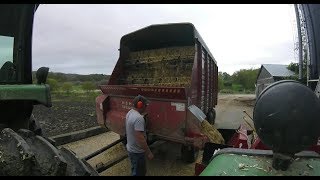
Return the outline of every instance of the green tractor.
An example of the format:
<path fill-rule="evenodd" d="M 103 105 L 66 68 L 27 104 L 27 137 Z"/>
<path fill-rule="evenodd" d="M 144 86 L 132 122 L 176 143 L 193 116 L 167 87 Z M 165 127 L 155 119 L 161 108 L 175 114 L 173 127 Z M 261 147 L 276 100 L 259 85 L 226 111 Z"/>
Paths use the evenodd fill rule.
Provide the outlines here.
<path fill-rule="evenodd" d="M 225 147 L 210 143 L 211 149 L 207 143 L 203 155 L 202 164 L 198 164 L 195 173 L 201 176 L 228 176 L 232 175 L 261 176 L 291 175 L 298 176 L 300 175 L 305 176 L 309 175 L 316 176 L 320 176 L 320 145 L 318 141 L 320 134 L 320 122 L 318 118 L 320 115 L 320 102 L 318 98 L 310 88 L 296 81 L 288 80 L 283 80 L 272 84 L 262 91 L 257 100 L 254 109 L 254 124 L 257 136 L 254 141 L 247 141 L 249 145 L 244 148 L 234 148 L 232 142 Z M 202 166 L 202 170 L 198 168 Z"/>
<path fill-rule="evenodd" d="M 310 175 L 315 176 L 320 176 L 320 155 L 320 102 L 319 98 L 320 88 L 320 83 L 319 79 L 320 71 L 320 5 L 306 4 L 296 6 L 299 36 L 301 37 L 302 30 L 308 39 L 308 46 L 309 52 L 307 86 L 297 81 L 289 80 L 283 80 L 270 85 L 262 91 L 256 100 L 253 115 L 254 128 L 257 134 L 257 138 L 245 148 L 234 148 L 232 142 L 226 146 L 215 144 L 206 144 L 201 164 L 196 164 L 195 174 L 202 176 L 238 176 L 242 175 L 257 176 L 272 176 L 283 175 L 306 176 Z M 305 22 L 305 25 L 299 27 L 300 22 Z"/>
<path fill-rule="evenodd" d="M 36 73 L 37 83 L 33 85 L 32 74 L 32 34 L 34 14 L 38 6 L 33 4 L 15 4 L 11 5 L 0 5 L 0 113 L 0 175 L 33 175 L 37 176 L 44 175 L 99 175 L 88 163 L 77 158 L 74 153 L 64 148 L 58 149 L 46 138 L 42 136 L 42 131 L 37 121 L 32 114 L 34 105 L 41 104 L 47 107 L 51 107 L 50 87 L 46 83 L 49 68 L 43 67 L 38 69 Z"/>

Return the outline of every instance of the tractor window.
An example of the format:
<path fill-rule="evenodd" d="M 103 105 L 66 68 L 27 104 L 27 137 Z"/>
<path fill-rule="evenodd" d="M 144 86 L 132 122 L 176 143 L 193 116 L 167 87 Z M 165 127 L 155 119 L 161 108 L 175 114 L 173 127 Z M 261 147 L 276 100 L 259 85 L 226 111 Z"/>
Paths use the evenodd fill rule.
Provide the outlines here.
<path fill-rule="evenodd" d="M 11 81 L 15 74 L 15 70 L 13 62 L 13 55 L 14 41 L 14 37 L 4 36 L 0 35 L 0 82 L 4 82 L 3 81 L 7 82 Z"/>
<path fill-rule="evenodd" d="M 13 37 L 3 36 L 0 35 L 0 67 L 2 67 L 5 63 L 7 61 L 13 62 L 13 51 L 14 39 Z"/>

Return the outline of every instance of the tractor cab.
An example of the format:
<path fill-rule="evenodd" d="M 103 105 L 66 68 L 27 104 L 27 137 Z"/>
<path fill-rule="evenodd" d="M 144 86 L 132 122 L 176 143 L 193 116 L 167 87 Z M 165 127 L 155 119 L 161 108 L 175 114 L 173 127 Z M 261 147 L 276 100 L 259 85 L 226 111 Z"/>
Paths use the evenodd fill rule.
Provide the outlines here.
<path fill-rule="evenodd" d="M 22 128 L 30 129 L 35 120 L 30 120 L 34 104 L 42 104 L 49 107 L 51 106 L 50 90 L 48 85 L 45 84 L 48 73 L 48 68 L 40 68 L 37 73 L 38 84 L 32 84 L 32 63 L 31 59 L 32 53 L 32 34 L 34 14 L 38 6 L 33 4 L 22 4 L 18 5 L 14 4 L 0 5 L 0 106 L 1 112 L 0 125 L 0 129 L 7 128 L 11 128 L 15 130 Z"/>
<path fill-rule="evenodd" d="M 0 84 L 32 84 L 32 75 L 31 52 L 32 28 L 33 24 L 33 17 L 37 6 L 33 5 L 2 5 L 0 11 Z"/>
<path fill-rule="evenodd" d="M 42 104 L 50 108 L 51 104 L 50 88 L 46 83 L 49 68 L 45 67 L 40 67 L 36 73 L 37 82 L 33 84 L 32 77 L 32 53 L 31 49 L 32 45 L 32 34 L 34 14 L 38 6 L 33 4 L 6 4 L 0 6 L 0 110 L 0 176 L 15 176 L 19 175 L 30 176 L 45 176 L 54 175 L 81 176 L 98 175 L 98 173 L 86 162 L 78 158 L 74 153 L 67 149 L 63 148 L 56 148 L 53 142 L 47 138 L 42 136 L 42 132 L 38 122 L 32 115 L 33 106 L 37 104 Z"/>

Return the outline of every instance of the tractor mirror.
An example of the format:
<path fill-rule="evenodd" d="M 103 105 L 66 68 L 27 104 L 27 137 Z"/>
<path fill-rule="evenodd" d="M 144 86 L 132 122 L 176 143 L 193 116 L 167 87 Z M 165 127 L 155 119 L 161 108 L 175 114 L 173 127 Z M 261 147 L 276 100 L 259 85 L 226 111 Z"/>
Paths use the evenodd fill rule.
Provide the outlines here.
<path fill-rule="evenodd" d="M 36 74 L 37 82 L 37 84 L 45 84 L 46 82 L 49 70 L 49 68 L 47 67 L 41 67 L 37 70 Z"/>

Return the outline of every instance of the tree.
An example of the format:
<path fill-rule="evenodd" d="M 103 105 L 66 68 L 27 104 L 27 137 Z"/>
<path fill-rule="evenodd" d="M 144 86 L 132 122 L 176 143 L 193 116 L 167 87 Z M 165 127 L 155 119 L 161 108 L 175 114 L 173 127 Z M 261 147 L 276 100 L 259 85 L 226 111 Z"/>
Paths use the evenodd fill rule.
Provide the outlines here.
<path fill-rule="evenodd" d="M 232 79 L 232 78 L 228 73 L 224 72 L 219 72 L 218 75 L 219 80 L 218 83 L 219 83 L 218 86 L 219 90 L 226 88 L 227 89 L 231 89 L 233 80 Z"/>
<path fill-rule="evenodd" d="M 65 74 L 61 73 L 57 73 L 49 72 L 48 77 L 49 78 L 54 79 L 59 82 L 66 82 L 67 80 L 67 78 Z"/>
<path fill-rule="evenodd" d="M 231 75 L 227 74 L 229 73 L 224 72 L 220 75 L 222 75 L 222 79 L 225 81 L 232 81 L 232 79 Z"/>
<path fill-rule="evenodd" d="M 304 53 L 303 52 L 304 57 L 303 57 L 302 74 L 302 78 L 300 82 L 305 83 L 303 84 L 307 84 L 307 49 L 303 49 Z M 287 70 L 288 69 L 294 72 L 295 74 L 296 75 L 288 78 L 287 79 L 300 80 L 298 79 L 299 69 L 299 63 L 296 63 L 292 62 L 287 66 Z"/>
<path fill-rule="evenodd" d="M 82 84 L 82 89 L 88 92 L 96 89 L 96 85 L 92 82 L 87 81 L 83 83 Z"/>
<path fill-rule="evenodd" d="M 255 84 L 256 80 L 259 70 L 260 69 L 254 69 L 250 68 L 252 69 L 242 69 L 238 71 L 235 72 L 232 76 L 233 82 L 238 84 L 242 85 L 243 88 L 249 90 L 254 90 L 255 88 Z"/>
<path fill-rule="evenodd" d="M 218 77 L 218 90 L 221 91 L 219 90 L 224 89 L 224 81 L 222 76 L 222 72 L 219 72 Z"/>
<path fill-rule="evenodd" d="M 298 74 L 299 70 L 299 64 L 297 63 L 291 62 L 287 67 L 288 70 L 292 71 L 296 74 Z"/>
<path fill-rule="evenodd" d="M 57 80 L 50 78 L 47 79 L 47 84 L 49 84 L 51 92 L 52 91 L 57 91 L 59 89 L 59 85 Z"/>
<path fill-rule="evenodd" d="M 68 82 L 64 82 L 66 83 L 63 83 L 62 88 L 62 90 L 68 93 L 69 94 L 71 92 L 72 88 L 72 83 Z"/>

